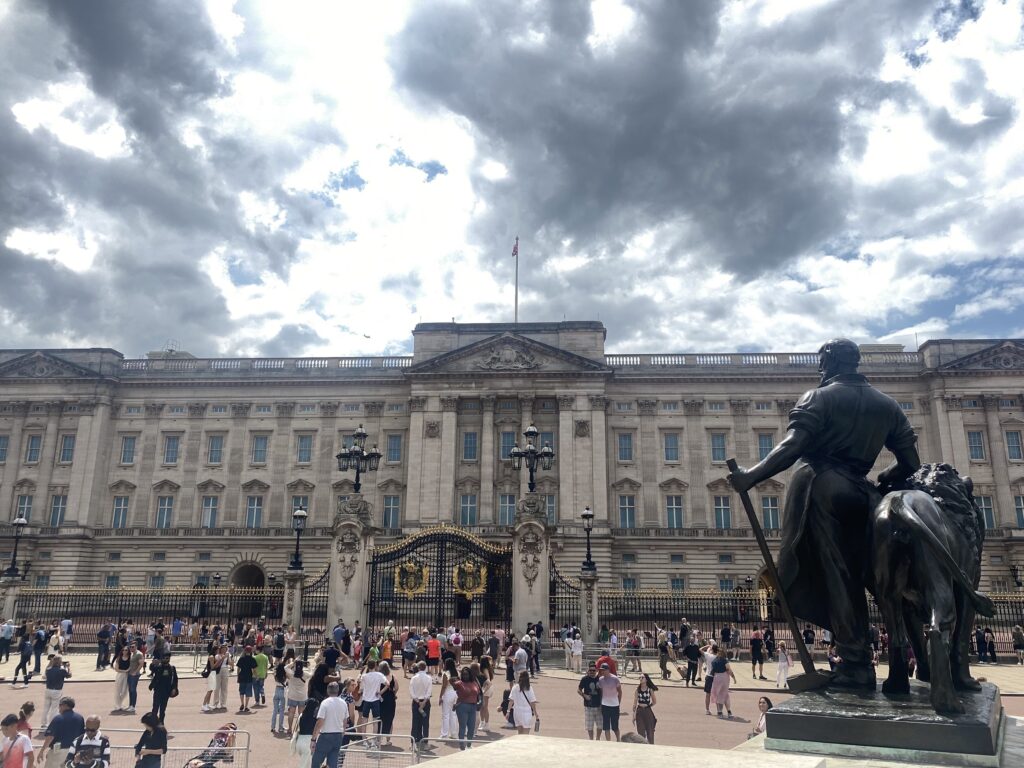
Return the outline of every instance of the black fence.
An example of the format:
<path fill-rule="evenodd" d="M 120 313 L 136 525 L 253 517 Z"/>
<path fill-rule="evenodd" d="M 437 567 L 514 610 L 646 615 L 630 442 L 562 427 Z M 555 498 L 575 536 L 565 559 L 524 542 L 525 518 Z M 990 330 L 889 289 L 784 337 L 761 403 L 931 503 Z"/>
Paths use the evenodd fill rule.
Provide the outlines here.
<path fill-rule="evenodd" d="M 302 625 L 298 630 L 303 640 L 315 643 L 321 642 L 333 626 L 333 622 L 328 615 L 328 605 L 330 565 L 321 574 L 312 577 L 310 581 L 302 585 L 301 604 Z"/>
<path fill-rule="evenodd" d="M 196 587 L 189 589 L 168 589 L 24 588 L 20 590 L 15 605 L 15 619 L 39 620 L 47 624 L 65 618 L 72 619 L 76 637 L 92 639 L 101 625 L 107 622 L 121 623 L 131 621 L 137 626 L 147 626 L 159 618 L 168 624 L 176 617 L 224 625 L 237 619 L 255 622 L 262 617 L 271 625 L 281 622 L 283 603 L 283 586 L 258 588 L 228 587 Z"/>
<path fill-rule="evenodd" d="M 580 591 L 581 587 L 578 579 L 569 578 L 561 573 L 553 561 L 550 562 L 549 605 L 548 627 L 554 633 L 564 625 L 579 626 L 581 622 L 580 611 Z"/>

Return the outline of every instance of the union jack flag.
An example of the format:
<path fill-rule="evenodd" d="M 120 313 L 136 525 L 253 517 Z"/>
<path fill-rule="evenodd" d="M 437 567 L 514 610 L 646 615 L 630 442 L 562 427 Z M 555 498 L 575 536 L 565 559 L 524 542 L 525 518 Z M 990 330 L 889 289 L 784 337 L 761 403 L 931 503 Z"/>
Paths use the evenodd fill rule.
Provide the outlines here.
<path fill-rule="evenodd" d="M 513 257 L 518 257 L 518 245 L 519 239 L 520 238 L 516 237 L 514 246 L 512 252 Z"/>

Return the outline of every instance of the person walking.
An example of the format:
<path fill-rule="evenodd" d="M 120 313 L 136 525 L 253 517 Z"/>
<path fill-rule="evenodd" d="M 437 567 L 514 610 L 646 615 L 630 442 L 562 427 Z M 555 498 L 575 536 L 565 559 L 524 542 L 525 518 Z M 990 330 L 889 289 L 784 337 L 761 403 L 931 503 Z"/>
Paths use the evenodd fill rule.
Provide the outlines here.
<path fill-rule="evenodd" d="M 35 712 L 35 704 L 31 701 L 27 701 L 22 704 L 18 714 L 17 731 L 26 733 L 31 738 L 33 729 L 28 721 Z"/>
<path fill-rule="evenodd" d="M 312 757 L 311 744 L 316 723 L 320 702 L 310 697 L 305 702 L 303 709 L 296 726 L 296 734 L 290 742 L 290 751 L 299 757 L 299 768 L 310 768 Z"/>
<path fill-rule="evenodd" d="M 391 745 L 390 735 L 393 731 L 393 724 L 397 708 L 397 701 L 398 685 L 391 664 L 387 662 L 382 662 L 379 667 L 379 671 L 386 679 L 385 685 L 381 692 L 380 718 L 381 720 L 380 733 L 386 735 L 385 744 Z"/>
<path fill-rule="evenodd" d="M 219 696 L 220 690 L 220 673 L 226 662 L 226 654 L 221 654 L 221 648 L 216 646 L 215 642 L 211 642 L 211 646 L 204 672 L 206 676 L 206 691 L 201 709 L 205 713 L 221 708 L 222 703 Z"/>
<path fill-rule="evenodd" d="M 22 671 L 24 678 L 24 686 L 26 688 L 31 678 L 31 674 L 29 670 L 29 665 L 32 659 L 33 650 L 31 637 L 27 633 L 21 636 L 18 647 L 19 657 L 19 664 L 16 666 L 12 680 L 11 687 L 16 687 L 17 682 L 18 672 Z"/>
<path fill-rule="evenodd" d="M 167 750 L 168 735 L 166 729 L 155 712 L 148 712 L 143 714 L 141 722 L 145 729 L 135 747 L 136 763 L 136 768 L 160 768 L 163 756 Z"/>
<path fill-rule="evenodd" d="M 439 739 L 451 739 L 453 731 L 457 733 L 458 723 L 454 710 L 458 696 L 452 684 L 458 679 L 458 673 L 453 658 L 448 657 L 445 661 L 444 671 L 441 681 L 441 689 L 439 693 L 439 706 L 441 710 L 441 725 Z"/>
<path fill-rule="evenodd" d="M 274 690 L 272 702 L 273 706 L 271 721 L 271 733 L 275 734 L 284 731 L 286 705 L 287 677 L 284 665 L 280 663 L 274 669 Z"/>
<path fill-rule="evenodd" d="M 706 715 L 710 715 L 711 694 L 714 678 L 712 666 L 719 652 L 719 646 L 715 644 L 706 645 L 700 649 L 701 656 L 705 668 L 704 681 L 705 703 Z"/>
<path fill-rule="evenodd" d="M 602 729 L 606 741 L 610 741 L 610 734 L 614 732 L 616 741 L 620 741 L 619 723 L 620 707 L 622 692 L 621 683 L 618 677 L 612 673 L 608 663 L 602 663 L 599 668 L 599 685 L 601 692 Z"/>
<path fill-rule="evenodd" d="M 713 681 L 711 689 L 711 698 L 717 708 L 718 717 L 723 717 L 723 706 L 728 714 L 729 719 L 733 718 L 731 707 L 729 691 L 729 681 L 737 682 L 728 660 L 725 648 L 720 648 L 712 664 Z"/>
<path fill-rule="evenodd" d="M 990 663 L 994 664 L 998 664 L 998 661 L 996 653 L 996 639 L 994 633 L 990 627 L 985 627 L 984 632 L 984 639 L 987 649 Z"/>
<path fill-rule="evenodd" d="M 387 684 L 387 679 L 378 669 L 378 662 L 371 658 L 366 661 L 366 672 L 359 677 L 359 686 L 362 693 L 362 703 L 359 708 L 359 724 L 360 732 L 367 733 L 366 725 L 372 720 L 378 721 L 373 731 L 380 733 L 382 702 L 381 695 Z"/>
<path fill-rule="evenodd" d="M 111 751 L 109 739 L 100 730 L 101 719 L 95 715 L 90 715 L 85 721 L 85 732 L 74 740 L 68 751 L 66 759 L 66 766 L 77 768 L 108 768 L 111 760 Z"/>
<path fill-rule="evenodd" d="M 478 670 L 477 677 L 481 687 L 481 694 L 480 703 L 478 708 L 479 716 L 479 730 L 485 732 L 489 732 L 489 707 L 490 695 L 493 684 L 493 666 L 491 662 L 491 656 L 483 655 L 480 659 L 479 663 L 474 665 Z"/>
<path fill-rule="evenodd" d="M 1014 625 L 1012 632 L 1012 641 L 1013 649 L 1017 656 L 1018 660 L 1017 665 L 1024 665 L 1024 629 L 1019 625 Z"/>
<path fill-rule="evenodd" d="M 634 695 L 632 720 L 636 727 L 637 733 L 645 738 L 648 744 L 654 744 L 654 734 L 657 721 L 653 709 L 657 701 L 655 692 L 659 689 L 653 683 L 647 673 L 642 673 Z"/>
<path fill-rule="evenodd" d="M 270 660 L 266 653 L 265 648 L 261 645 L 257 645 L 256 650 L 253 656 L 257 666 L 254 672 L 253 685 L 254 706 L 264 707 L 266 705 L 265 694 L 265 685 L 268 674 Z"/>
<path fill-rule="evenodd" d="M 59 655 L 54 655 L 50 659 L 45 672 L 45 694 L 41 728 L 45 730 L 51 718 L 58 713 L 58 703 L 61 699 L 65 681 L 71 677 L 70 664 L 63 661 Z"/>
<path fill-rule="evenodd" d="M 38 760 L 44 761 L 44 768 L 63 768 L 67 754 L 73 741 L 85 732 L 85 722 L 83 717 L 75 711 L 75 700 L 67 695 L 59 700 L 59 714 L 51 720 L 45 732 L 43 743 L 40 749 Z"/>
<path fill-rule="evenodd" d="M 113 665 L 115 672 L 115 703 L 114 712 L 120 712 L 125 710 L 125 702 L 128 696 L 128 672 L 131 666 L 131 647 L 126 644 L 121 646 L 114 660 Z"/>
<path fill-rule="evenodd" d="M 777 648 L 778 655 L 777 668 L 777 677 L 776 682 L 777 688 L 784 688 L 788 687 L 788 676 L 791 663 L 791 658 L 784 642 L 780 641 Z"/>
<path fill-rule="evenodd" d="M 138 684 L 142 674 L 145 664 L 145 656 L 139 648 L 136 641 L 132 640 L 128 644 L 130 656 L 130 664 L 127 673 L 126 679 L 128 699 L 128 706 L 125 711 L 129 713 L 135 713 L 137 704 L 138 692 Z"/>
<path fill-rule="evenodd" d="M 602 694 L 598 676 L 597 665 L 592 661 L 588 667 L 587 673 L 583 675 L 578 685 L 578 695 L 583 699 L 584 717 L 584 726 L 589 740 L 599 739 L 602 727 L 601 711 L 602 699 Z"/>
<path fill-rule="evenodd" d="M 518 682 L 513 687 L 510 693 L 509 702 L 512 707 L 512 713 L 518 735 L 528 735 L 534 727 L 535 719 L 539 720 L 537 709 L 537 698 L 531 684 L 531 677 L 527 671 L 519 674 Z"/>
<path fill-rule="evenodd" d="M 579 632 L 574 632 L 571 642 L 571 670 L 577 673 L 582 673 L 582 665 L 584 646 L 583 641 Z"/>
<path fill-rule="evenodd" d="M 481 686 L 469 667 L 463 667 L 457 680 L 451 684 L 457 696 L 455 710 L 458 726 L 459 749 L 464 750 L 470 747 L 476 733 L 477 711 L 481 694 Z"/>
<path fill-rule="evenodd" d="M 425 746 L 429 731 L 429 720 L 431 703 L 432 685 L 431 677 L 427 672 L 427 666 L 424 661 L 420 661 L 415 664 L 416 671 L 410 681 L 409 693 L 411 701 L 411 736 L 418 750 Z"/>
<path fill-rule="evenodd" d="M 340 698 L 340 685 L 336 682 L 328 683 L 327 696 L 318 707 L 316 724 L 314 728 L 311 741 L 312 754 L 311 768 L 320 768 L 326 759 L 328 768 L 336 768 L 345 730 L 354 723 L 355 713 L 354 705 Z"/>
<path fill-rule="evenodd" d="M 153 676 L 148 688 L 153 691 L 153 699 L 152 712 L 157 716 L 159 723 L 163 725 L 169 699 L 178 696 L 178 677 L 176 669 L 170 662 L 170 654 L 164 656 L 154 663 Z"/>
<path fill-rule="evenodd" d="M 0 624 L 0 663 L 9 663 L 11 645 L 14 637 L 15 625 L 13 620 L 9 619 Z"/>
<path fill-rule="evenodd" d="M 3 737 L 0 741 L 0 754 L 3 768 L 34 768 L 35 758 L 31 738 L 17 729 L 18 717 L 13 714 L 8 714 L 0 721 Z"/>
<path fill-rule="evenodd" d="M 293 659 L 291 667 L 286 664 L 287 690 L 288 722 L 287 735 L 292 736 L 294 721 L 307 698 L 307 682 L 304 672 L 304 662 Z"/>

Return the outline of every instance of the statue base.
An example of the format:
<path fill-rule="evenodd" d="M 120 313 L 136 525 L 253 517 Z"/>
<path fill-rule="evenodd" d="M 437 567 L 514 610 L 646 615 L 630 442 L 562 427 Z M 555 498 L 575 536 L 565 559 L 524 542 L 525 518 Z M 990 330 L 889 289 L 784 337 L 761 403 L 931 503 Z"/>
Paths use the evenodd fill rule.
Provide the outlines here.
<path fill-rule="evenodd" d="M 830 755 L 852 758 L 900 760 L 917 763 L 958 766 L 997 766 L 1004 717 L 998 687 L 984 682 L 981 691 L 958 693 L 967 711 L 963 715 L 939 715 L 931 708 L 928 685 L 911 680 L 911 692 L 906 695 L 886 696 L 879 689 L 873 692 L 836 689 L 800 693 L 768 712 L 765 746 L 769 750 Z"/>

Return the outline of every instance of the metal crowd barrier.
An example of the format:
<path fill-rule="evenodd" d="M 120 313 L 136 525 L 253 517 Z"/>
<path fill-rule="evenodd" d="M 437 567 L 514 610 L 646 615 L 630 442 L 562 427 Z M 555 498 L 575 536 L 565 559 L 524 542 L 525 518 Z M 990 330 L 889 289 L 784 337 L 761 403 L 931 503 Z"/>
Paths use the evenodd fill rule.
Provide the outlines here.
<path fill-rule="evenodd" d="M 362 739 L 350 742 L 340 750 L 339 765 L 345 768 L 365 768 L 369 766 L 376 768 L 406 768 L 419 762 L 419 756 L 411 736 L 391 734 L 379 736 L 367 736 Z M 390 744 L 383 743 L 384 738 L 390 738 Z"/>
<path fill-rule="evenodd" d="M 215 730 L 174 730 L 170 732 L 173 737 L 161 762 L 163 768 L 200 768 L 204 766 L 230 766 L 234 768 L 248 768 L 250 748 L 250 735 L 248 731 L 233 731 L 233 743 L 229 746 L 212 746 L 211 742 L 215 734 Z M 101 732 L 111 740 L 111 755 L 110 768 L 132 768 L 136 765 L 135 746 L 141 734 L 140 730 L 101 728 Z"/>

